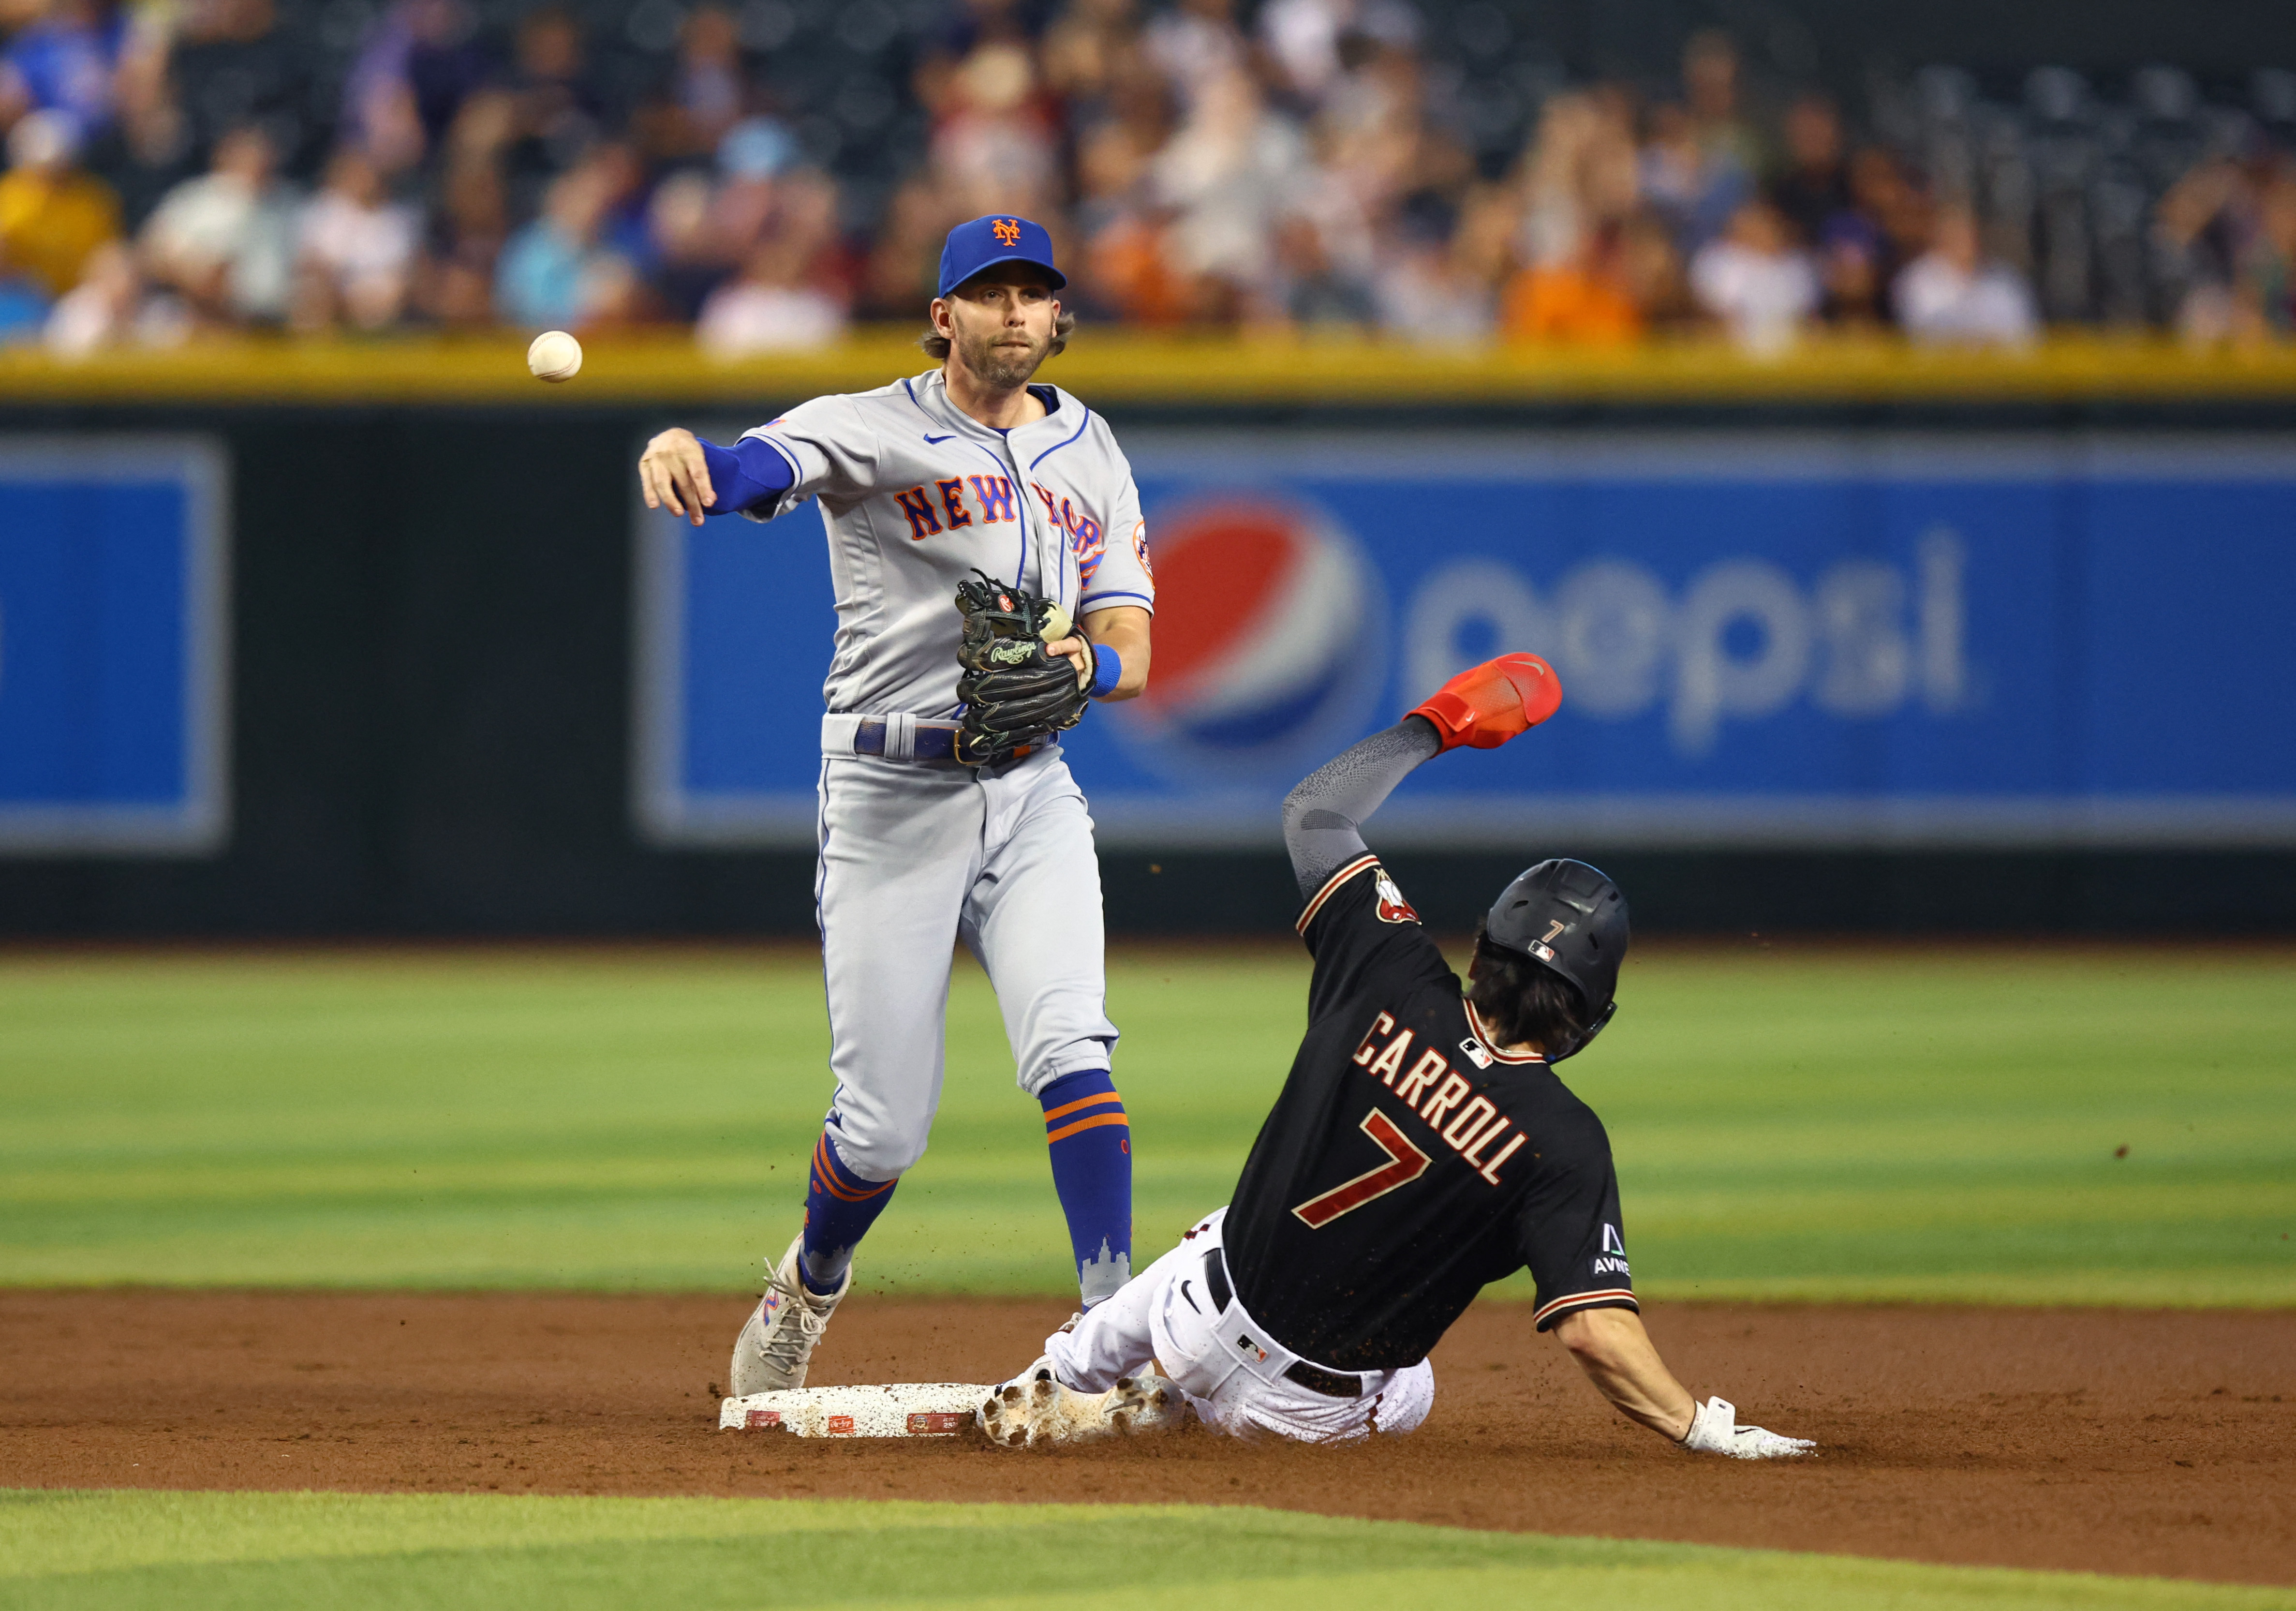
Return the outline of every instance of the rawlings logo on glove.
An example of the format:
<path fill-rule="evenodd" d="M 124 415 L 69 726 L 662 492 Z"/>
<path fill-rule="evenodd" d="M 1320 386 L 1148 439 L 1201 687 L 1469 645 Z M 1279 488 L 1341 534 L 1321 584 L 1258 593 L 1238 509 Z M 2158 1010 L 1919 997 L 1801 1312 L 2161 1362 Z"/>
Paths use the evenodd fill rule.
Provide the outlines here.
<path fill-rule="evenodd" d="M 1049 653 L 1047 644 L 1070 635 L 1070 621 L 1054 601 L 1011 588 L 977 570 L 976 580 L 960 581 L 955 599 L 963 621 L 958 659 L 962 671 L 957 692 L 964 705 L 957 742 L 957 759 L 965 765 L 996 765 L 1010 761 L 1042 739 L 1078 724 L 1088 699 L 1092 670 L 1089 645 L 1083 678 L 1070 659 Z"/>

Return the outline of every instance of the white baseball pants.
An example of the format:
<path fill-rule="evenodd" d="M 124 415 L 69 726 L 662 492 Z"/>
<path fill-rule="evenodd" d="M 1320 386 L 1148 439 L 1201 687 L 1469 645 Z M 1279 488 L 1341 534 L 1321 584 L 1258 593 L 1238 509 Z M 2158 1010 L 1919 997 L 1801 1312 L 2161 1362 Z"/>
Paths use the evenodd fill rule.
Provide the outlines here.
<path fill-rule="evenodd" d="M 1054 745 L 993 773 L 860 756 L 824 759 L 821 774 L 816 889 L 836 1086 L 827 1127 L 846 1165 L 866 1179 L 897 1179 L 922 1157 L 942 1090 L 947 1000 L 955 945 L 961 941 L 982 965 L 996 990 L 1021 1089 L 1032 1095 L 1067 1073 L 1107 1067 L 1118 1032 L 1106 1015 L 1102 896 L 1087 805 Z"/>
<path fill-rule="evenodd" d="M 1357 1442 L 1374 1433 L 1400 1434 L 1419 1427 L 1431 1410 L 1434 1374 L 1426 1360 L 1399 1370 L 1362 1373 L 1365 1392 L 1355 1398 L 1333 1398 L 1290 1381 L 1280 1371 L 1297 1359 L 1260 1332 L 1235 1299 L 1226 1311 L 1215 1311 L 1204 1278 L 1205 1254 L 1219 1245 L 1225 1207 L 1197 1224 L 1179 1245 L 1074 1323 L 1074 1329 L 1048 1337 L 1045 1349 L 1062 1384 L 1086 1392 L 1105 1392 L 1121 1377 L 1140 1374 L 1155 1362 L 1189 1397 L 1201 1419 L 1219 1431 L 1246 1439 L 1267 1434 L 1309 1443 Z M 1264 1344 L 1256 1359 L 1227 1340 L 1234 1333 L 1252 1334 Z"/>

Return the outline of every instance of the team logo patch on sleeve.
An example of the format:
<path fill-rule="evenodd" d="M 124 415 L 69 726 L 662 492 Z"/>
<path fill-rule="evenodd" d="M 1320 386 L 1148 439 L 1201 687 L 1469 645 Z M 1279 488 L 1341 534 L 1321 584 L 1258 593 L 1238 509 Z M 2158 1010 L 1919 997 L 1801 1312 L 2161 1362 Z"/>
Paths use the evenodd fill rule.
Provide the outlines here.
<path fill-rule="evenodd" d="M 1422 920 L 1389 874 L 1382 868 L 1375 875 L 1375 892 L 1378 916 L 1382 921 L 1394 924 L 1418 923 Z"/>

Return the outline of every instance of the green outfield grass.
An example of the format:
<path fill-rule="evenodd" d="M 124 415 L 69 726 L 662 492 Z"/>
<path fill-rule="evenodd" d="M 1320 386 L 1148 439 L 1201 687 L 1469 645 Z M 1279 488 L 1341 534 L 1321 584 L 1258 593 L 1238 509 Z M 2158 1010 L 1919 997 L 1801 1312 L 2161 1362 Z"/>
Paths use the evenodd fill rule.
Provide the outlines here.
<path fill-rule="evenodd" d="M 802 951 L 618 950 L 0 957 L 0 1281 L 736 1289 L 793 1233 L 804 1163 L 828 1094 L 817 960 Z M 2296 956 L 2287 951 L 1650 949 L 1629 965 L 1618 1024 L 1565 1075 L 1610 1123 L 1638 1286 L 1673 1295 L 2249 1304 L 2296 1303 Z M 1226 1196 L 1302 1021 L 1303 959 L 1288 949 L 1123 953 L 1111 966 L 1111 1013 L 1126 1032 L 1116 1070 L 1135 1121 L 1141 1244 L 1151 1252 Z M 957 975 L 947 1089 L 933 1146 L 865 1247 L 863 1283 L 898 1289 L 1058 1293 L 1069 1278 L 1035 1105 L 1015 1090 L 992 998 L 968 963 Z"/>
<path fill-rule="evenodd" d="M 1180 1605 L 1225 1611 L 1347 1611 L 1406 1605 L 1630 1605 L 1661 1611 L 1827 1611 L 1848 1604 L 1903 1611 L 2256 1611 L 2296 1607 L 2285 1590 L 1957 1567 L 1662 1543 L 1485 1533 L 1233 1508 L 1018 1506 L 726 1500 L 0 1491 L 0 1607 L 185 1610 L 249 1606 L 549 1607 L 976 1606 L 1136 1611 Z"/>

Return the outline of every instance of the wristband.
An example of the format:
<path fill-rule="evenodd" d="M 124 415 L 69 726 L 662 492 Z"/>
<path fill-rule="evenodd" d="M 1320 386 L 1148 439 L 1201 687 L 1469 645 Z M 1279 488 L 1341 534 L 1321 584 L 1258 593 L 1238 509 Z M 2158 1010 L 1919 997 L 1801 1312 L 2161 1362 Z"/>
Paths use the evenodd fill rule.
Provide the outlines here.
<path fill-rule="evenodd" d="M 1685 1447 L 1696 1451 L 1728 1453 L 1735 1429 L 1735 1406 L 1715 1396 L 1702 1402 L 1694 1401 L 1694 1412 L 1691 1424 L 1680 1442 Z"/>
<path fill-rule="evenodd" d="M 1112 692 L 1121 679 L 1122 663 L 1117 650 L 1104 645 L 1094 644 L 1092 647 L 1095 665 L 1094 674 L 1088 688 L 1089 695 L 1095 698 L 1103 697 Z"/>

